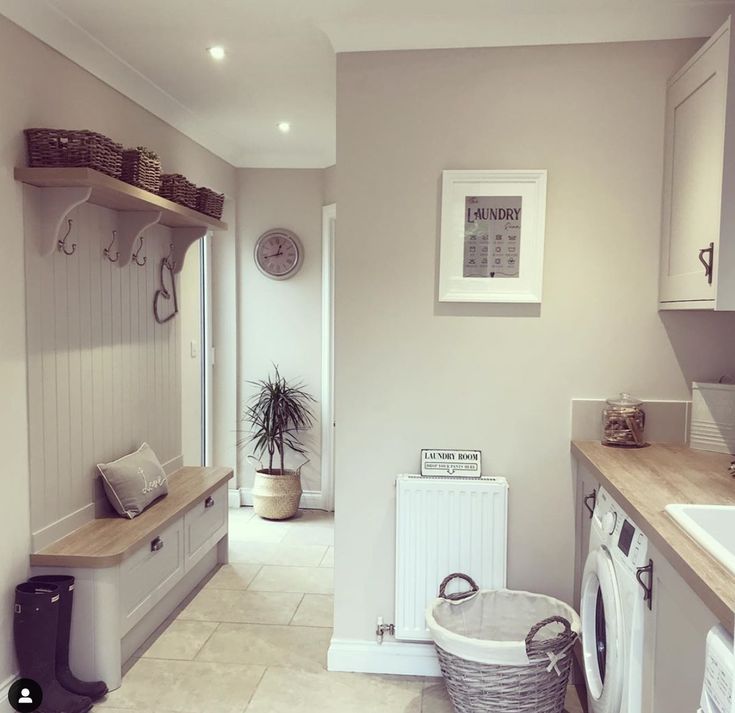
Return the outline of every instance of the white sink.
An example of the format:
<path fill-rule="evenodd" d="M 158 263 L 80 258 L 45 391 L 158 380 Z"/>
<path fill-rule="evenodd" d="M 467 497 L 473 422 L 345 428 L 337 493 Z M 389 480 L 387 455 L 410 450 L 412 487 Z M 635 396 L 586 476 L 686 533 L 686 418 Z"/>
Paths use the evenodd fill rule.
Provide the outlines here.
<path fill-rule="evenodd" d="M 709 553 L 735 574 L 735 506 L 701 505 L 674 504 L 666 506 L 666 511 L 677 523 L 684 530 Z"/>

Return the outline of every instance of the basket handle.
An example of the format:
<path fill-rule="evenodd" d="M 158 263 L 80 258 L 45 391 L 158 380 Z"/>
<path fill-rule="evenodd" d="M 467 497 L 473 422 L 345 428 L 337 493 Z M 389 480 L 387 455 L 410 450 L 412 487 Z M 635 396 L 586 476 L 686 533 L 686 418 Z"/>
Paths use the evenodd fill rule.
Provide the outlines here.
<path fill-rule="evenodd" d="M 570 623 L 566 618 L 559 616 L 552 616 L 539 622 L 532 627 L 525 639 L 525 643 L 527 647 L 530 646 L 533 641 L 540 630 L 553 623 L 559 623 L 563 625 L 565 630 L 561 636 L 569 636 L 572 632 Z"/>
<path fill-rule="evenodd" d="M 475 581 L 468 575 L 461 573 L 453 573 L 444 578 L 444 579 L 441 583 L 439 591 L 439 597 L 451 601 L 460 601 L 476 594 L 479 590 L 479 588 Z M 470 585 L 470 590 L 463 592 L 454 593 L 450 594 L 446 594 L 446 588 L 450 582 L 455 579 L 459 579 L 463 580 Z"/>

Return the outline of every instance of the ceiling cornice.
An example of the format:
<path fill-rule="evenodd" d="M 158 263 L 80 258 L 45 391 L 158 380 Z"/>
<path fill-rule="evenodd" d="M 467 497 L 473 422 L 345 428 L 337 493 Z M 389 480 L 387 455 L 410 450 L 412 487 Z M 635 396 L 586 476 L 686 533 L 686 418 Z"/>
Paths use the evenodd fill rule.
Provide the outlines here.
<path fill-rule="evenodd" d="M 165 91 L 130 65 L 44 0 L 0 0 L 0 13 L 72 61 L 213 153 L 234 166 L 239 165 L 242 154 L 241 147 L 224 137 L 205 121 L 193 113 Z"/>

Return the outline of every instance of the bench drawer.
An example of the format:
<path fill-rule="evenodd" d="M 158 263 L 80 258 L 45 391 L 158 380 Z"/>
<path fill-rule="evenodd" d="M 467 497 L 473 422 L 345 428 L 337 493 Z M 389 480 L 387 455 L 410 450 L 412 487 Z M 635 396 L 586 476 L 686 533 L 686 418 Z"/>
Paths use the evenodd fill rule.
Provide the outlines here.
<path fill-rule="evenodd" d="M 185 518 L 186 544 L 186 570 L 192 568 L 213 545 L 227 533 L 228 501 L 227 485 L 223 485 L 217 490 L 186 513 Z"/>
<path fill-rule="evenodd" d="M 122 563 L 120 570 L 122 629 L 126 632 L 142 619 L 176 584 L 184 575 L 184 518 L 180 518 L 152 538 L 150 542 L 138 550 Z"/>

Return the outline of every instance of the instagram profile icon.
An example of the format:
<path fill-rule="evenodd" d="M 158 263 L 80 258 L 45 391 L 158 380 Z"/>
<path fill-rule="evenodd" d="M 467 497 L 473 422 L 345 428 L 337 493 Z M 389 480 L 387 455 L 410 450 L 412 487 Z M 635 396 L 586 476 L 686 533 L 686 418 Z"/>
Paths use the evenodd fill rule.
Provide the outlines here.
<path fill-rule="evenodd" d="M 40 707 L 43 700 L 43 693 L 39 684 L 35 681 L 31 679 L 19 679 L 13 683 L 8 692 L 8 699 L 10 704 L 14 710 L 20 713 L 36 711 Z"/>

